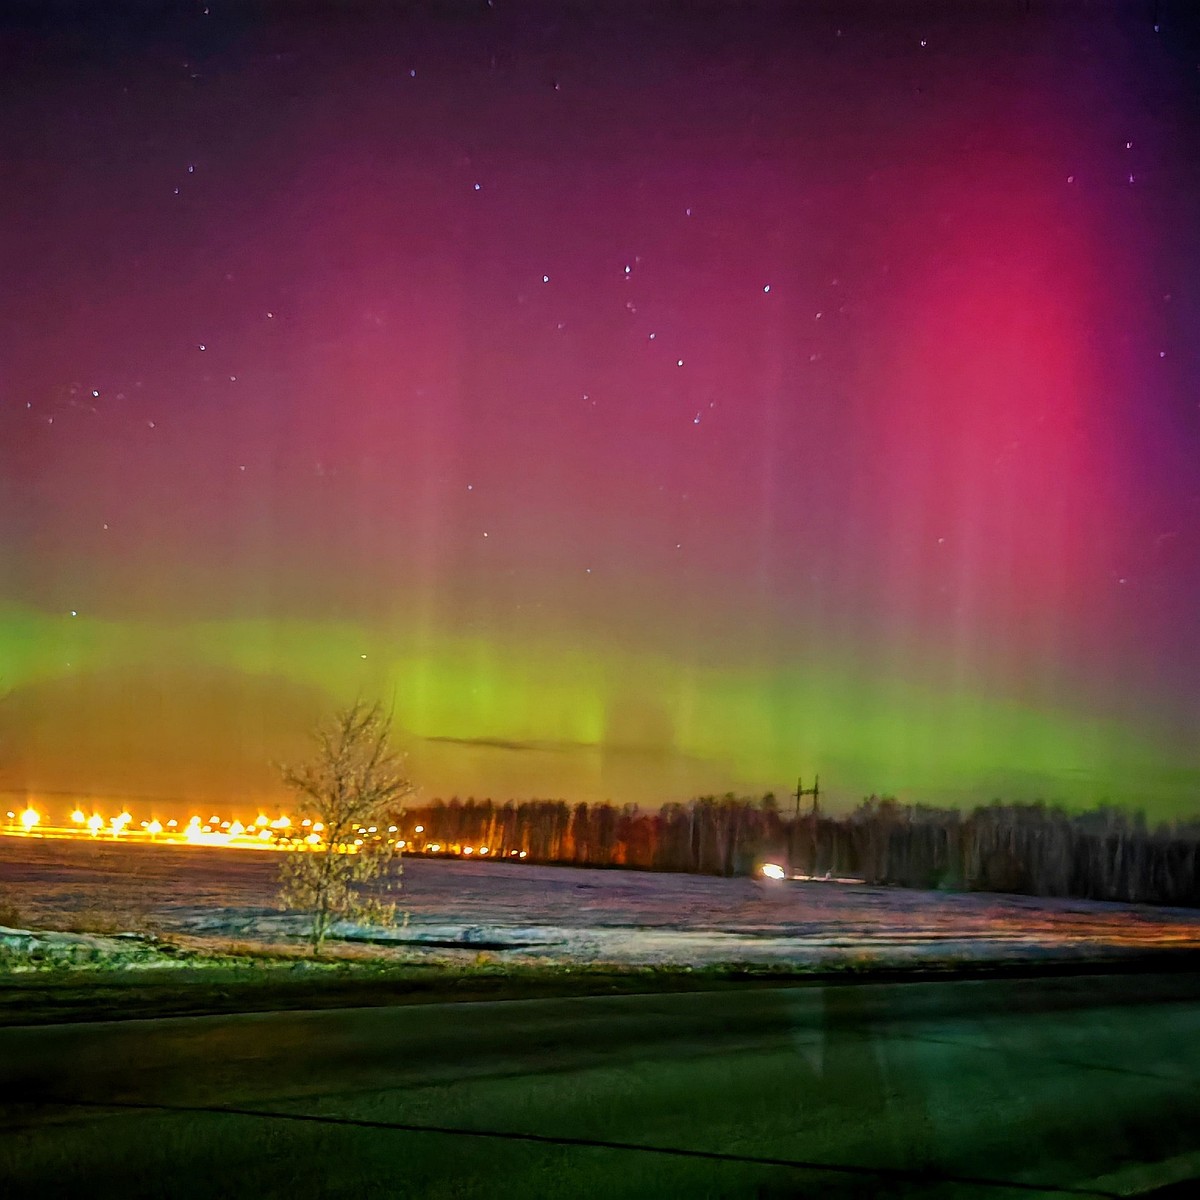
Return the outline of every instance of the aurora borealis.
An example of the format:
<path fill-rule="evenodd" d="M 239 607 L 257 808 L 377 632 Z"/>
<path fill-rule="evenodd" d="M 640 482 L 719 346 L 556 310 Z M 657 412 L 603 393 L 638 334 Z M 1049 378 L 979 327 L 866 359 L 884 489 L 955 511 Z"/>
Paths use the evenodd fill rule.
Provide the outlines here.
<path fill-rule="evenodd" d="M 277 787 L 270 762 L 297 754 L 314 719 L 358 694 L 392 703 L 423 794 L 658 802 L 703 792 L 781 790 L 818 771 L 836 806 L 876 791 L 911 801 L 1117 801 L 1163 816 L 1200 810 L 1200 43 L 1189 4 L 852 3 L 806 6 L 449 4 L 425 8 L 224 4 L 214 0 L 117 16 L 31 6 L 3 19 L 0 222 L 0 788 L 10 792 L 259 802 Z"/>

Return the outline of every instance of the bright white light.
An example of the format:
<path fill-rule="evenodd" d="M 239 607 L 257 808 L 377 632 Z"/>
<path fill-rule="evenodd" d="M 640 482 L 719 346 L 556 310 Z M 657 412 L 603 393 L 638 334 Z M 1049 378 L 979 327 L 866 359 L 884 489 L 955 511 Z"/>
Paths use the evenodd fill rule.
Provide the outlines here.
<path fill-rule="evenodd" d="M 775 880 L 781 880 L 786 878 L 786 873 L 782 867 L 773 863 L 765 863 L 761 868 L 761 872 L 764 877 Z"/>
<path fill-rule="evenodd" d="M 21 823 L 27 831 L 30 830 L 39 823 L 41 819 L 39 813 L 31 807 L 30 807 L 21 812 L 20 819 Z"/>
<path fill-rule="evenodd" d="M 414 827 L 416 833 L 420 833 L 424 832 L 424 825 L 418 825 Z"/>

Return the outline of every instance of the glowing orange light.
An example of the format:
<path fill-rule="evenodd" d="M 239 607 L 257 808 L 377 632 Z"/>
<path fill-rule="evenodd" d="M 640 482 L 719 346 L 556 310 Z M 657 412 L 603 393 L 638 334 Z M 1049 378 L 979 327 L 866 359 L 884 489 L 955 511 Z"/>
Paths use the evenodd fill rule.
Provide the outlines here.
<path fill-rule="evenodd" d="M 71 814 L 70 820 L 76 824 L 84 824 L 86 821 L 86 817 L 82 810 L 77 808 Z"/>
<path fill-rule="evenodd" d="M 27 807 L 20 815 L 20 821 L 27 832 L 40 823 L 41 818 L 39 813 L 31 807 Z"/>

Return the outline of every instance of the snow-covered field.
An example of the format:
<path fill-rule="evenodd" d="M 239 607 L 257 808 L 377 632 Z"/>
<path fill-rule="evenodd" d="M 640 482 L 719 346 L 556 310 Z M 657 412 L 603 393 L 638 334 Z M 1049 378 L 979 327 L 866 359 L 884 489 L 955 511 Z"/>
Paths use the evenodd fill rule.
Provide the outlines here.
<path fill-rule="evenodd" d="M 409 915 L 407 924 L 391 930 L 342 929 L 343 934 L 413 953 L 493 952 L 503 958 L 625 963 L 828 963 L 853 959 L 894 962 L 1062 957 L 1150 948 L 1200 947 L 1200 911 L 979 894 L 959 895 L 819 882 L 785 882 L 422 859 L 407 862 L 401 904 Z M 276 902 L 276 854 L 189 847 L 152 847 L 0 837 L 0 902 L 15 906 L 24 926 L 81 924 L 149 929 L 215 942 L 288 942 L 301 933 L 303 918 L 280 911 Z"/>

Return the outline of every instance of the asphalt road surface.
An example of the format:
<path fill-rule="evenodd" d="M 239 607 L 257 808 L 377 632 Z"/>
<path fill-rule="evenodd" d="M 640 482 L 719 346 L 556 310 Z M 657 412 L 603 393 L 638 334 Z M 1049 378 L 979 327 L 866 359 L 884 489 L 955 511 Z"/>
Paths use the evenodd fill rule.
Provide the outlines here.
<path fill-rule="evenodd" d="M 725 992 L 277 1013 L 0 1030 L 0 1195 L 162 1197 L 661 1197 L 1187 1195 L 1200 1175 L 1200 976 L 1176 974 L 1055 979 L 796 987 Z"/>

